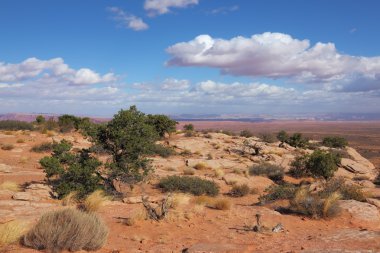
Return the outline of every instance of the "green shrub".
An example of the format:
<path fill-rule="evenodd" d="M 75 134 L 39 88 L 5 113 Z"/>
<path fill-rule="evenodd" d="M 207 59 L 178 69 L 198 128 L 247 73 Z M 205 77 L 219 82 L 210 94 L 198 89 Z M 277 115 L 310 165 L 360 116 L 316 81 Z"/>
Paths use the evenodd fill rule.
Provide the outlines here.
<path fill-rule="evenodd" d="M 11 130 L 15 131 L 20 130 L 33 130 L 33 125 L 30 123 L 22 121 L 12 120 L 2 120 L 4 121 L 0 121 L 0 130 Z"/>
<path fill-rule="evenodd" d="M 82 150 L 78 153 L 70 152 L 72 145 L 63 139 L 60 143 L 55 143 L 53 146 L 53 151 L 52 156 L 47 156 L 41 159 L 40 163 L 45 172 L 49 182 L 53 187 L 54 191 L 57 193 L 59 198 L 62 198 L 71 192 L 76 191 L 78 198 L 83 198 L 90 193 L 102 187 L 102 179 L 100 175 L 99 167 L 101 166 L 101 162 L 95 158 L 91 156 L 88 150 Z"/>
<path fill-rule="evenodd" d="M 66 133 L 71 131 L 75 129 L 78 130 L 81 119 L 80 118 L 73 115 L 64 114 L 64 115 L 58 117 L 58 124 L 61 132 Z"/>
<path fill-rule="evenodd" d="M 307 169 L 313 177 L 318 177 L 331 178 L 337 170 L 338 169 L 338 165 L 340 162 L 341 158 L 335 154 L 320 150 L 315 150 L 309 157 L 306 165 Z"/>
<path fill-rule="evenodd" d="M 322 142 L 323 145 L 328 147 L 337 148 L 343 148 L 347 146 L 348 144 L 347 140 L 345 138 L 336 136 L 333 136 L 329 137 L 325 137 Z"/>
<path fill-rule="evenodd" d="M 293 135 L 289 137 L 287 141 L 286 141 L 290 146 L 298 148 L 303 148 L 307 145 L 308 141 L 307 139 L 303 138 L 301 133 L 294 133 Z"/>
<path fill-rule="evenodd" d="M 265 202 L 278 200 L 283 199 L 289 199 L 293 198 L 297 189 L 297 187 L 291 184 L 283 184 L 281 185 L 272 185 L 265 189 L 266 194 L 261 196 L 260 197 L 259 199 L 261 203 L 265 203 Z"/>
<path fill-rule="evenodd" d="M 248 138 L 253 136 L 253 133 L 251 131 L 247 130 L 244 130 L 240 132 L 240 136 L 243 137 L 244 137 Z"/>
<path fill-rule="evenodd" d="M 39 125 L 40 125 L 46 122 L 45 116 L 44 118 L 42 115 L 38 115 L 35 120 L 37 121 L 35 122 Z"/>
<path fill-rule="evenodd" d="M 53 143 L 49 142 L 44 142 L 40 144 L 38 144 L 36 145 L 31 148 L 32 153 L 33 152 L 40 153 L 47 152 L 51 152 L 53 149 Z"/>
<path fill-rule="evenodd" d="M 194 125 L 192 124 L 185 124 L 183 127 L 184 130 L 187 131 L 194 131 Z"/>
<path fill-rule="evenodd" d="M 147 123 L 153 126 L 158 134 L 161 138 L 165 136 L 165 134 L 169 134 L 176 131 L 176 124 L 178 124 L 179 123 L 175 121 L 170 119 L 168 116 L 164 115 L 153 115 L 149 114 L 148 116 L 147 114 Z"/>
<path fill-rule="evenodd" d="M 346 182 L 345 178 L 339 177 L 337 178 L 332 178 L 326 182 L 323 186 L 323 190 L 320 192 L 320 196 L 324 198 L 330 195 L 334 192 L 336 192 L 340 193 L 342 199 L 347 200 L 353 199 L 358 201 L 365 202 L 367 197 L 365 193 L 363 192 L 363 188 L 357 185 L 350 183 Z"/>
<path fill-rule="evenodd" d="M 249 174 L 252 175 L 266 176 L 272 180 L 277 181 L 279 181 L 283 179 L 284 175 L 284 168 L 280 166 L 275 165 L 265 162 L 262 163 L 257 165 L 252 166 L 249 170 Z"/>
<path fill-rule="evenodd" d="M 276 139 L 274 135 L 270 133 L 260 133 L 259 136 L 262 141 L 266 143 L 272 143 L 276 142 Z"/>
<path fill-rule="evenodd" d="M 337 169 L 341 159 L 338 154 L 320 150 L 316 150 L 310 155 L 305 155 L 296 157 L 296 158 L 291 164 L 290 174 L 296 177 L 309 176 L 318 177 L 322 177 L 327 179 L 332 177 Z"/>
<path fill-rule="evenodd" d="M 152 146 L 152 148 L 151 153 L 154 154 L 158 155 L 164 158 L 166 158 L 168 157 L 176 154 L 175 150 L 172 149 L 174 148 L 167 147 L 160 144 L 156 144 Z"/>
<path fill-rule="evenodd" d="M 89 251 L 100 249 L 106 242 L 108 234 L 108 230 L 105 224 L 93 213 L 86 213 L 75 209 L 68 208 L 49 212 L 43 215 L 36 224 L 23 238 L 22 243 L 26 246 L 39 250 L 47 249 L 50 252 L 58 253 L 67 250 L 71 252 L 83 250 Z"/>
<path fill-rule="evenodd" d="M 161 179 L 159 183 L 159 187 L 163 189 L 163 191 L 168 192 L 175 192 L 177 191 L 185 193 L 190 193 L 197 196 L 202 195 L 216 196 L 219 192 L 219 188 L 216 183 L 196 177 L 182 176 L 170 176 Z"/>
<path fill-rule="evenodd" d="M 279 141 L 283 144 L 284 143 L 288 140 L 289 136 L 286 131 L 282 130 L 276 135 L 278 136 L 276 136 Z"/>
<path fill-rule="evenodd" d="M 96 143 L 100 145 L 108 152 L 112 155 L 112 161 L 109 165 L 110 172 L 109 175 L 110 176 L 109 180 L 116 179 L 123 181 L 123 182 L 134 183 L 141 181 L 151 172 L 152 168 L 146 155 L 149 155 L 156 141 L 159 137 L 154 127 L 147 123 L 147 116 L 143 113 L 137 110 L 136 106 L 132 106 L 127 110 L 121 110 L 105 125 L 100 126 L 96 139 Z"/>
<path fill-rule="evenodd" d="M 241 184 L 243 185 L 234 185 L 229 193 L 231 196 L 236 197 L 242 197 L 248 195 L 251 191 L 250 187 L 246 184 Z"/>

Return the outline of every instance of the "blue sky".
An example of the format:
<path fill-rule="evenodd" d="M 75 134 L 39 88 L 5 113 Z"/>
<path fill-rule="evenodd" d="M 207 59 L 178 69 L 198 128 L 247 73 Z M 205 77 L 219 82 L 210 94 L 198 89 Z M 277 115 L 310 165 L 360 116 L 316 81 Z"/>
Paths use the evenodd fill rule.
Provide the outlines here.
<path fill-rule="evenodd" d="M 217 113 L 222 114 L 237 113 L 252 114 L 337 112 L 380 113 L 380 32 L 378 27 L 380 2 L 375 0 L 354 1 L 350 0 L 294 0 L 290 1 L 274 0 L 251 1 L 243 0 L 71 0 L 60 1 L 39 0 L 2 0 L 0 4 L 0 112 L 28 112 L 69 113 L 108 116 L 135 103 L 143 111 L 151 113 Z"/>

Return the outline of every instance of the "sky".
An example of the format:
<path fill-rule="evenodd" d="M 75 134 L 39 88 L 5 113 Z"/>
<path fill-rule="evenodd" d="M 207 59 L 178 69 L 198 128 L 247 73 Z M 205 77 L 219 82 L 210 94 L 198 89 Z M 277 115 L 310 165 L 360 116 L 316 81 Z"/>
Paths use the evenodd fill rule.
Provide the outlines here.
<path fill-rule="evenodd" d="M 146 113 L 183 114 L 243 114 L 256 115 L 314 113 L 380 113 L 380 14 L 380 1 L 372 0 L 148 0 L 0 0 L 0 113 L 18 112 L 29 113 L 67 113 L 79 115 L 110 116 L 119 110 L 134 105 Z"/>

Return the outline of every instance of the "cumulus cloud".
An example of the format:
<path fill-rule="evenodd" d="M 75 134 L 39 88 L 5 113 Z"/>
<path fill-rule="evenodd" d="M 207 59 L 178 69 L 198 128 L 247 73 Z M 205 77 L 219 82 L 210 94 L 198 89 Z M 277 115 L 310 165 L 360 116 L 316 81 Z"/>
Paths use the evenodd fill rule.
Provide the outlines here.
<path fill-rule="evenodd" d="M 199 2 L 199 0 L 146 0 L 144 4 L 144 9 L 152 16 L 165 14 L 169 12 L 171 8 L 186 8 L 191 5 L 197 5 Z"/>
<path fill-rule="evenodd" d="M 369 79 L 373 78 L 380 73 L 380 57 L 360 57 L 343 54 L 338 51 L 333 43 L 323 43 L 319 42 L 312 46 L 308 40 L 302 40 L 296 39 L 287 34 L 266 32 L 262 34 L 254 35 L 248 38 L 240 36 L 233 38 L 229 40 L 213 38 L 208 35 L 201 35 L 190 41 L 178 43 L 167 48 L 167 52 L 172 56 L 166 65 L 173 66 L 193 66 L 210 67 L 220 69 L 222 73 L 238 76 L 246 76 L 275 78 L 290 78 L 294 81 L 306 83 L 330 83 L 345 82 L 353 76 L 362 76 Z"/>
<path fill-rule="evenodd" d="M 189 88 L 190 84 L 190 81 L 185 79 L 181 80 L 173 78 L 168 78 L 164 80 L 161 86 L 162 89 L 165 90 L 183 90 Z"/>
<path fill-rule="evenodd" d="M 131 14 L 129 14 L 124 11 L 120 8 L 116 7 L 110 7 L 106 9 L 115 15 L 113 16 L 114 20 L 118 21 L 123 27 L 137 31 L 142 31 L 148 29 L 149 27 L 142 19 Z"/>
<path fill-rule="evenodd" d="M 212 11 L 206 12 L 208 13 L 216 15 L 217 14 L 226 14 L 230 12 L 234 12 L 238 10 L 239 10 L 239 6 L 238 5 L 235 5 L 231 6 L 224 6 L 217 8 L 210 10 Z"/>

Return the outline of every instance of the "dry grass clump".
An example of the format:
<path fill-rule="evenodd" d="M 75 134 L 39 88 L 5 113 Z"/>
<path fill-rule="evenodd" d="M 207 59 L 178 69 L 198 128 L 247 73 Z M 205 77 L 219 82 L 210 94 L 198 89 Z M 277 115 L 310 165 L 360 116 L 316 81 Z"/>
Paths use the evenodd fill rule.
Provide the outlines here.
<path fill-rule="evenodd" d="M 47 137 L 52 137 L 58 134 L 56 132 L 51 130 L 47 130 L 46 133 Z"/>
<path fill-rule="evenodd" d="M 23 139 L 19 139 L 15 142 L 20 143 L 25 143 L 25 140 Z"/>
<path fill-rule="evenodd" d="M 10 144 L 3 144 L 1 148 L 3 150 L 9 151 L 10 150 L 14 149 L 14 145 Z"/>
<path fill-rule="evenodd" d="M 173 194 L 170 200 L 170 207 L 174 209 L 176 209 L 181 206 L 187 205 L 190 201 L 191 197 L 189 195 L 180 193 L 177 193 Z"/>
<path fill-rule="evenodd" d="M 105 195 L 104 191 L 100 190 L 97 190 L 92 193 L 84 200 L 83 205 L 84 210 L 88 212 L 95 212 L 99 210 L 109 198 L 106 196 Z"/>
<path fill-rule="evenodd" d="M 303 214 L 309 216 L 313 218 L 327 218 L 336 216 L 338 214 L 339 210 L 338 200 L 342 197 L 338 192 L 334 192 L 330 194 L 330 195 L 323 199 L 317 194 L 311 194 L 307 188 L 300 188 L 295 194 L 294 198 L 290 202 L 290 209 L 295 212 Z"/>
<path fill-rule="evenodd" d="M 7 190 L 15 192 L 17 192 L 21 191 L 21 189 L 19 185 L 19 184 L 16 183 L 12 181 L 5 181 L 1 184 L 0 185 L 0 190 Z"/>
<path fill-rule="evenodd" d="M 340 193 L 342 199 L 346 200 L 350 200 L 351 199 L 363 202 L 366 201 L 367 196 L 366 195 L 361 186 L 356 185 L 352 183 L 346 182 L 346 181 L 343 177 L 339 177 L 337 178 L 333 178 L 327 181 L 323 186 L 323 190 L 319 193 L 323 198 L 326 197 L 330 196 L 332 193 L 336 192 Z"/>
<path fill-rule="evenodd" d="M 223 169 L 221 168 L 215 168 L 214 171 L 214 176 L 217 178 L 222 178 L 225 174 Z"/>
<path fill-rule="evenodd" d="M 194 198 L 194 202 L 196 205 L 205 206 L 213 209 L 222 210 L 227 210 L 231 209 L 232 203 L 231 205 L 231 201 L 225 198 L 214 198 L 207 196 L 198 196 Z"/>
<path fill-rule="evenodd" d="M 194 169 L 199 170 L 208 170 L 212 168 L 207 165 L 208 164 L 202 163 L 197 163 L 194 167 Z"/>
<path fill-rule="evenodd" d="M 235 184 L 232 188 L 229 194 L 234 197 L 242 197 L 247 195 L 251 193 L 251 191 L 250 187 L 246 184 L 239 185 Z"/>
<path fill-rule="evenodd" d="M 78 210 L 70 208 L 58 210 L 49 212 L 43 215 L 37 223 L 23 238 L 23 245 L 40 250 L 45 249 L 50 252 L 58 253 L 66 250 L 70 251 L 89 250 L 98 250 L 105 244 L 108 234 L 108 230 L 106 226 L 95 214 L 82 212 Z"/>
<path fill-rule="evenodd" d="M 61 199 L 61 205 L 64 206 L 73 206 L 77 205 L 77 192 L 73 191 L 74 192 L 71 192 Z"/>
<path fill-rule="evenodd" d="M 21 237 L 25 229 L 25 222 L 22 222 L 18 220 L 14 220 L 4 224 L 0 224 L 0 248 L 13 243 L 17 242 Z"/>
<path fill-rule="evenodd" d="M 194 175 L 195 173 L 195 169 L 191 168 L 188 168 L 188 167 L 184 169 L 183 172 L 184 175 Z"/>
<path fill-rule="evenodd" d="M 137 208 L 136 210 L 135 208 L 130 216 L 131 217 L 125 218 L 123 220 L 123 224 L 127 225 L 128 226 L 132 226 L 136 224 L 136 222 L 147 219 L 147 217 L 146 210 L 142 208 Z"/>

